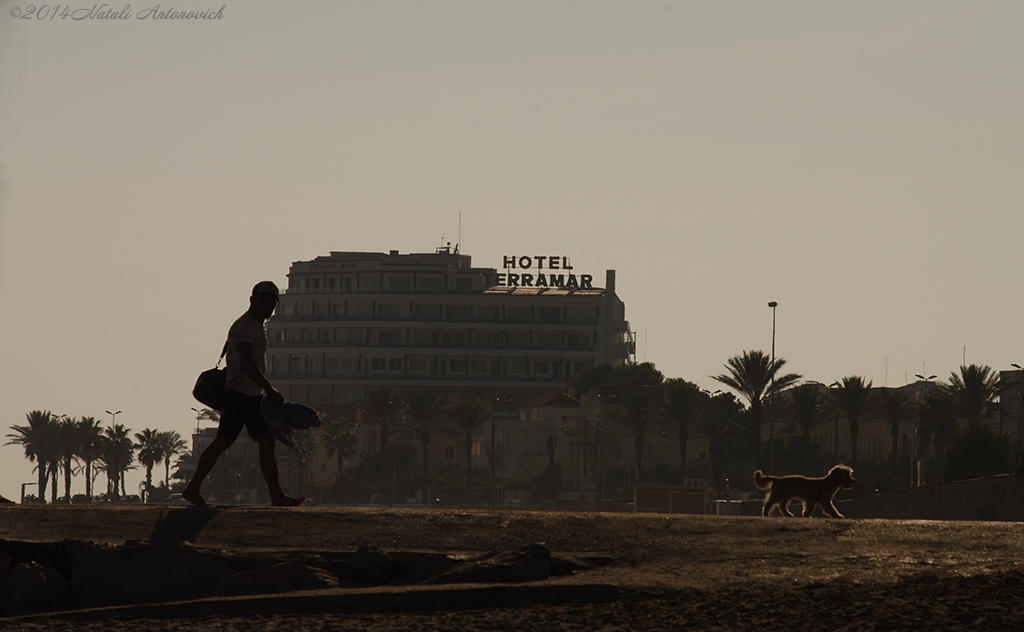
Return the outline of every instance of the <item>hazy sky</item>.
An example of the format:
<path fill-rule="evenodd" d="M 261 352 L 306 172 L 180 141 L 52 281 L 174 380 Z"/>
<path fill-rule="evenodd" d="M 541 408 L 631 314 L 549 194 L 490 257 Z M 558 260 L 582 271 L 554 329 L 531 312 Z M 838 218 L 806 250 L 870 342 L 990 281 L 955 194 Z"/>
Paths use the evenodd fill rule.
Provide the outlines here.
<path fill-rule="evenodd" d="M 458 238 L 476 266 L 501 267 L 502 255 L 563 255 L 598 281 L 613 268 L 641 359 L 708 388 L 730 355 L 771 347 L 771 300 L 778 301 L 776 349 L 792 371 L 825 383 L 853 374 L 894 387 L 923 371 L 945 378 L 965 360 L 1001 369 L 1024 362 L 1022 251 L 1024 213 L 1024 2 L 527 2 L 229 2 L 216 20 L 152 19 L 153 4 L 131 2 L 125 20 L 87 17 L 95 2 L 72 3 L 69 17 L 32 15 L 25 1 L 0 0 L 0 427 L 5 435 L 35 409 L 110 421 L 108 409 L 135 432 L 147 427 L 189 433 L 196 426 L 190 390 L 197 374 L 215 362 L 230 322 L 244 311 L 252 284 L 266 278 L 284 285 L 290 263 L 345 250 L 426 252 Z M 0 447 L 0 494 L 17 499 L 21 483 L 37 480 L 18 446 Z M 187 0 L 162 5 L 181 11 L 218 11 L 222 3 Z"/>

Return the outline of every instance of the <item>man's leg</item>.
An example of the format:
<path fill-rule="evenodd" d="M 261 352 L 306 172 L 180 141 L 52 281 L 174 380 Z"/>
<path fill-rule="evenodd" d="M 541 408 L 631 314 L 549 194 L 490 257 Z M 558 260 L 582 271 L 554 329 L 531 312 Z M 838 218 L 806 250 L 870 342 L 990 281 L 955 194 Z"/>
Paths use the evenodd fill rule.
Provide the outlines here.
<path fill-rule="evenodd" d="M 306 498 L 292 498 L 285 495 L 280 486 L 278 468 L 275 455 L 275 449 L 276 441 L 270 433 L 260 435 L 256 440 L 259 448 L 259 459 L 261 471 L 269 489 L 272 506 L 299 506 Z"/>
<path fill-rule="evenodd" d="M 217 436 L 203 452 L 197 464 L 196 470 L 189 484 L 182 493 L 182 498 L 197 506 L 203 506 L 207 504 L 200 493 L 201 484 L 212 469 L 222 453 L 228 449 L 234 442 L 233 438 L 221 436 Z"/>

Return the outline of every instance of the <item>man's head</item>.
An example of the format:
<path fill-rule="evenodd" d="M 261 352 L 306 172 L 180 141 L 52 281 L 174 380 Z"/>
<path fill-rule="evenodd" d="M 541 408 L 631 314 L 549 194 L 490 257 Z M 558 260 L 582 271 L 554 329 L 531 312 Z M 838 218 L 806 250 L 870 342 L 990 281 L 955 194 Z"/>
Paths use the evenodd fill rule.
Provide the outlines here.
<path fill-rule="evenodd" d="M 271 281 L 263 281 L 254 285 L 250 301 L 250 311 L 265 320 L 271 316 L 276 308 L 279 300 L 279 288 Z"/>

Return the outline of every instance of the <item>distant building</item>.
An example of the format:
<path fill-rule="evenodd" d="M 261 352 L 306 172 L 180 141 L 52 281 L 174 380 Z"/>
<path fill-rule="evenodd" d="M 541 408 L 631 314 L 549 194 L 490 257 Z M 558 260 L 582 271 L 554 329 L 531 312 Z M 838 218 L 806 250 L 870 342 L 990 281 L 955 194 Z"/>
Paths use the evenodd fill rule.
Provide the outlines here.
<path fill-rule="evenodd" d="M 475 399 L 508 408 L 563 385 L 572 377 L 596 365 L 625 363 L 636 351 L 622 301 L 615 295 L 615 271 L 606 271 L 605 287 L 594 287 L 590 275 L 576 274 L 566 257 L 505 257 L 506 269 L 472 267 L 470 256 L 443 248 L 434 253 L 419 254 L 339 252 L 292 264 L 277 313 L 269 321 L 268 376 L 289 400 L 301 401 L 331 414 L 364 395 L 367 388 L 384 385 L 402 388 L 434 387 L 461 399 Z"/>

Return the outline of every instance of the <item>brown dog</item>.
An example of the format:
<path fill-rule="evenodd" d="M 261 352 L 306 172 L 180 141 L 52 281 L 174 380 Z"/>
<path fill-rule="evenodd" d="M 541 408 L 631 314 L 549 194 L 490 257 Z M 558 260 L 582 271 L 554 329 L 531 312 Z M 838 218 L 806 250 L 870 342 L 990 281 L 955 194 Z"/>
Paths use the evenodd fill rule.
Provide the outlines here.
<path fill-rule="evenodd" d="M 770 488 L 763 506 L 762 514 L 767 517 L 776 505 L 785 516 L 794 516 L 787 507 L 794 498 L 803 503 L 803 517 L 810 517 L 816 505 L 820 505 L 823 511 L 834 518 L 843 518 L 832 503 L 832 499 L 839 488 L 851 489 L 854 485 L 853 470 L 846 465 L 836 465 L 823 478 L 813 478 L 795 475 L 781 477 L 765 476 L 759 469 L 753 473 L 753 481 L 758 488 Z"/>

